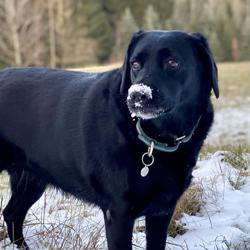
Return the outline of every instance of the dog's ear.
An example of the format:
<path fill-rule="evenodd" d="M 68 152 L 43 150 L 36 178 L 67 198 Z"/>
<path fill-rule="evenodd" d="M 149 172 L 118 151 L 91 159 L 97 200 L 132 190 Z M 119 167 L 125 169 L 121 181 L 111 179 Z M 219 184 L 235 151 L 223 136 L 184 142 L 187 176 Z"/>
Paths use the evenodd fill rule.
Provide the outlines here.
<path fill-rule="evenodd" d="M 218 77 L 218 73 L 217 68 L 213 55 L 211 51 L 208 43 L 207 40 L 202 34 L 198 33 L 191 33 L 190 35 L 194 37 L 198 40 L 199 44 L 200 49 L 201 47 L 201 52 L 207 65 L 208 71 L 204 73 L 206 73 L 206 77 L 212 86 L 212 88 L 217 99 L 219 96 Z"/>
<path fill-rule="evenodd" d="M 140 38 L 143 36 L 144 32 L 140 30 L 140 31 L 134 33 L 128 46 L 124 62 L 122 68 L 122 78 L 120 88 L 120 93 L 123 94 L 124 94 L 131 84 L 132 84 L 130 78 L 130 57 L 133 50 L 133 49 Z"/>

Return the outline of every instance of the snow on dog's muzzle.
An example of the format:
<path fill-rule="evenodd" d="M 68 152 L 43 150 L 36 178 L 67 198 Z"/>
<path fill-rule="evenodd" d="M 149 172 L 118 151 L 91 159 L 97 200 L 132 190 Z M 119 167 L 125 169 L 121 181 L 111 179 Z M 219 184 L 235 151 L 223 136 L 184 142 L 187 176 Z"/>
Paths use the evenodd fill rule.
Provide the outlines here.
<path fill-rule="evenodd" d="M 152 100 L 152 89 L 148 86 L 141 83 L 139 84 L 134 84 L 129 88 L 128 92 L 127 103 L 130 111 L 133 116 L 136 116 L 136 112 L 137 114 L 140 110 L 140 114 L 149 104 L 150 100 Z"/>
<path fill-rule="evenodd" d="M 127 100 L 132 100 L 136 102 L 141 101 L 146 98 L 147 99 L 152 99 L 152 89 L 148 86 L 141 83 L 139 84 L 134 84 L 130 87 L 128 91 L 128 95 Z"/>
<path fill-rule="evenodd" d="M 127 102 L 128 107 L 131 114 L 131 117 L 138 117 L 144 119 L 151 119 L 157 117 L 162 111 L 162 109 L 156 108 L 153 101 L 153 89 L 148 86 L 141 83 L 137 84 L 132 84 L 128 91 Z"/>

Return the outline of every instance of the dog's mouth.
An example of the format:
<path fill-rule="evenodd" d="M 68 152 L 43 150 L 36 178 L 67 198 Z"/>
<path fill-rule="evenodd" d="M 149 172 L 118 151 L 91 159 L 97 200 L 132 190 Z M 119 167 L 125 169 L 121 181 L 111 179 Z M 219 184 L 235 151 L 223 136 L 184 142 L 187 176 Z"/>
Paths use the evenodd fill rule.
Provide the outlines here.
<path fill-rule="evenodd" d="M 132 118 L 136 118 L 134 117 L 140 118 L 144 120 L 150 119 L 154 119 L 159 117 L 165 114 L 171 110 L 171 108 L 165 109 L 166 108 L 154 107 L 149 107 L 151 106 L 145 107 L 140 107 L 136 105 L 136 103 L 132 105 L 128 105 L 129 110 Z"/>

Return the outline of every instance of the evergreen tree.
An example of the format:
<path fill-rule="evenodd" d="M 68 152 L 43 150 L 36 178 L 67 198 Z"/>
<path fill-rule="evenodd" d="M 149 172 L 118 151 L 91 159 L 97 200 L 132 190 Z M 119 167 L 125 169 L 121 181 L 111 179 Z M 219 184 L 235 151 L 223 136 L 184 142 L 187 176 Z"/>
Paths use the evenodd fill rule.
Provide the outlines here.
<path fill-rule="evenodd" d="M 103 62 L 108 60 L 112 52 L 113 47 L 115 42 L 114 31 L 112 27 L 111 23 L 103 5 L 103 1 L 99 0 L 91 1 L 93 0 L 85 0 L 83 4 L 83 11 L 84 13 L 86 18 L 86 22 L 90 36 L 95 39 L 97 44 L 97 48 L 96 55 L 99 62 Z"/>

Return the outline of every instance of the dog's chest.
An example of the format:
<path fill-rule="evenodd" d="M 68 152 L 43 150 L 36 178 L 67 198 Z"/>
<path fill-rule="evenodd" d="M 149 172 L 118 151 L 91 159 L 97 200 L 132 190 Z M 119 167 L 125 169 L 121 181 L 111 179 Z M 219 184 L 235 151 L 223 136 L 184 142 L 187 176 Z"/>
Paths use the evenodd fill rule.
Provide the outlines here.
<path fill-rule="evenodd" d="M 172 174 L 159 171 L 159 173 L 154 177 L 152 172 L 145 177 L 138 176 L 140 177 L 136 178 L 129 193 L 129 205 L 132 215 L 136 217 L 149 214 L 151 215 L 156 214 L 166 214 L 175 206 L 176 202 L 179 198 L 185 188 L 187 180 L 180 177 Z"/>

